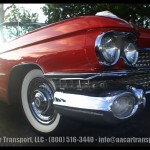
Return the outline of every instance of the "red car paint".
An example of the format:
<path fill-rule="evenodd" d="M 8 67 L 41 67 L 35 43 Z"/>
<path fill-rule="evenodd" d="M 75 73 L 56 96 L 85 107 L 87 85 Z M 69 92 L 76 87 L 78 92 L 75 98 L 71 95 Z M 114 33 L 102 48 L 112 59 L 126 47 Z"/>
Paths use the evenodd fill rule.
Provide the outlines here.
<path fill-rule="evenodd" d="M 42 69 L 44 73 L 53 72 L 62 72 L 66 71 L 71 72 L 95 72 L 109 69 L 100 65 L 96 57 L 95 52 L 94 43 L 95 45 L 95 40 L 98 34 L 111 30 L 119 31 L 123 31 L 134 32 L 134 29 L 128 24 L 122 21 L 122 20 L 96 16 L 88 16 L 86 17 L 79 17 L 63 21 L 46 26 L 29 33 L 14 40 L 10 42 L 4 47 L 0 49 L 0 99 L 8 103 L 8 95 L 7 88 L 9 84 L 9 80 L 10 74 L 13 68 L 14 67 L 20 64 L 29 63 L 34 63 L 38 65 Z M 144 30 L 139 30 L 140 34 L 140 38 L 138 42 L 139 47 L 143 48 L 146 47 L 150 47 L 150 31 Z M 122 69 L 125 67 L 122 61 L 120 59 L 115 66 L 108 68 L 111 70 L 116 69 Z"/>

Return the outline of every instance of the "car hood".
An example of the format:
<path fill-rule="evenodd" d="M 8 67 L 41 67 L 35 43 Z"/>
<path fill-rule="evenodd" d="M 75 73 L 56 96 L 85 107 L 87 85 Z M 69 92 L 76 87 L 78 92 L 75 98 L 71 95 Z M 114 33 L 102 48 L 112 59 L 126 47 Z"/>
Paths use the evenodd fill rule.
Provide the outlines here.
<path fill-rule="evenodd" d="M 74 32 L 96 28 L 110 28 L 115 29 L 120 28 L 124 28 L 124 30 L 128 29 L 133 30 L 129 23 L 121 19 L 117 18 L 113 18 L 102 16 L 82 16 L 80 17 L 79 17 L 68 19 L 55 23 L 48 25 L 33 31 L 26 34 L 6 44 L 5 45 L 3 48 L 1 47 L 0 53 L 7 52 L 5 51 L 11 50 L 29 45 L 45 40 L 64 35 L 70 34 Z"/>

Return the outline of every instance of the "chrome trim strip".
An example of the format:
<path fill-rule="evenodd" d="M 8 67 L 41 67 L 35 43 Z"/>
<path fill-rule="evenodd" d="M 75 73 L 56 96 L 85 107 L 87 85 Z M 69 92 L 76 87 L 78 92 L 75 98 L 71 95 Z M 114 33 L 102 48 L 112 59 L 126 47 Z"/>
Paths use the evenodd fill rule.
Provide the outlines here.
<path fill-rule="evenodd" d="M 144 94 L 150 94 L 150 90 L 148 90 L 144 92 L 146 93 Z"/>
<path fill-rule="evenodd" d="M 138 48 L 138 50 L 143 51 L 150 51 L 150 48 Z"/>
<path fill-rule="evenodd" d="M 6 76 L 6 74 L 4 73 L 0 73 L 0 76 Z"/>
<path fill-rule="evenodd" d="M 150 72 L 150 70 L 148 69 L 140 69 L 138 70 L 130 70 L 114 71 L 106 71 L 99 73 L 67 73 L 53 72 L 49 72 L 45 74 L 44 75 L 49 78 L 54 79 L 69 80 L 88 80 L 93 79 L 97 77 L 119 77 L 135 74 L 142 73 L 146 73 Z"/>

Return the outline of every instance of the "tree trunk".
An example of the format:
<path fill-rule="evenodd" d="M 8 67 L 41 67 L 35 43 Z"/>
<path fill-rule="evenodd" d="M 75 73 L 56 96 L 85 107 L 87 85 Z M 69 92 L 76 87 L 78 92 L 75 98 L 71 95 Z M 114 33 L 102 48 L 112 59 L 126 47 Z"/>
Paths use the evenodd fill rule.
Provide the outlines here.
<path fill-rule="evenodd" d="M 3 4 L 0 4 L 0 24 L 4 22 L 4 9 Z"/>

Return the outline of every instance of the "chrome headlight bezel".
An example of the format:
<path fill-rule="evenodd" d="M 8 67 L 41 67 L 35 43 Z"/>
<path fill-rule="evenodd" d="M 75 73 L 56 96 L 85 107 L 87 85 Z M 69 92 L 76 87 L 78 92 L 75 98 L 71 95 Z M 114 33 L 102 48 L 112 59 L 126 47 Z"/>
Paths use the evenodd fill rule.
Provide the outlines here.
<path fill-rule="evenodd" d="M 117 38 L 115 37 L 113 32 L 109 32 L 105 33 L 101 33 L 103 34 L 97 36 L 95 43 L 95 47 L 96 53 L 97 58 L 100 64 L 107 66 L 111 66 L 116 64 L 120 56 L 120 49 L 117 44 Z M 107 47 L 107 45 L 111 45 L 112 46 L 113 43 L 115 47 Z"/>
<path fill-rule="evenodd" d="M 113 114 L 116 118 L 121 119 L 125 119 L 131 117 L 137 110 L 138 109 L 137 100 L 133 93 L 129 92 L 126 92 L 122 93 L 116 97 L 113 101 L 113 102 L 110 107 Z"/>
<path fill-rule="evenodd" d="M 136 39 L 137 41 L 135 34 L 130 32 L 114 31 L 107 31 L 109 32 L 105 32 L 97 36 L 96 40 L 95 41 L 95 48 L 96 56 L 100 64 L 104 65 L 105 66 L 112 66 L 116 64 L 120 58 L 122 59 L 127 66 L 132 66 L 133 68 L 138 59 L 138 52 L 136 44 Z M 112 43 L 114 42 L 114 47 L 107 48 L 109 49 L 107 50 L 106 50 L 104 45 L 105 45 L 104 41 L 108 38 L 112 39 L 108 41 L 112 41 L 110 43 L 111 47 L 113 45 Z M 134 55 L 134 51 L 130 54 L 128 51 L 133 47 L 134 47 L 135 53 Z M 128 50 L 126 47 L 129 42 L 131 46 L 127 47 L 129 48 Z M 112 60 L 110 59 L 109 61 L 109 58 L 111 58 L 111 53 L 112 55 Z M 132 60 L 132 56 L 134 56 L 133 62 Z M 109 56 L 110 55 L 108 58 L 107 56 L 107 52 Z M 107 41 L 106 43 L 108 43 Z M 110 53 L 109 51 L 110 49 Z"/>

